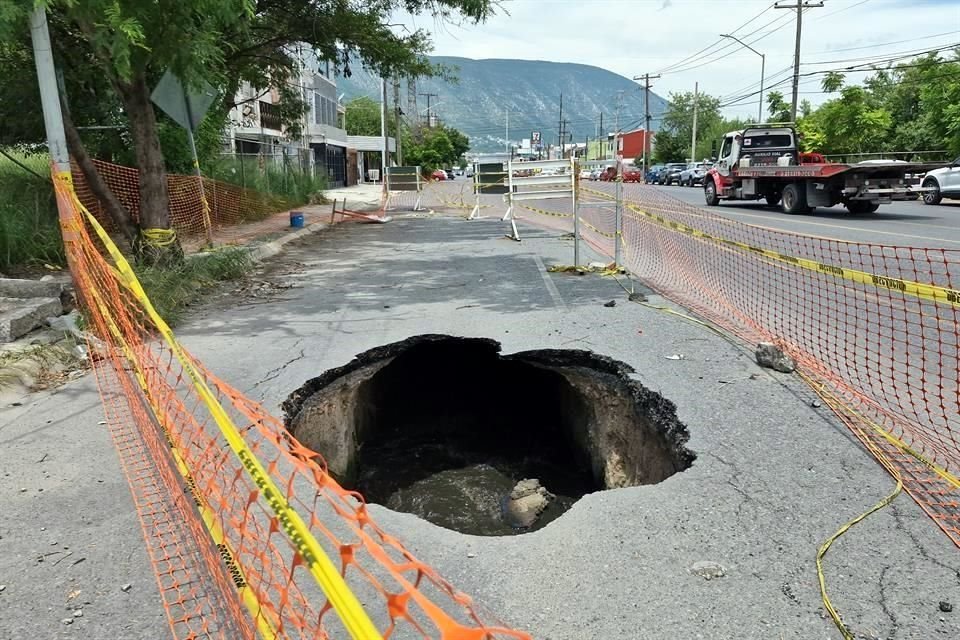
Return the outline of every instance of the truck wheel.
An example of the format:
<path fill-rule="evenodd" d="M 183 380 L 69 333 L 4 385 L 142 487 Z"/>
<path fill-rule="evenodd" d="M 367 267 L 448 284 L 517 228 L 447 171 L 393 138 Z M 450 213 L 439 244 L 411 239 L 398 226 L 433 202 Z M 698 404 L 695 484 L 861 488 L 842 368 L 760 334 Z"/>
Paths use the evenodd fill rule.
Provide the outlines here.
<path fill-rule="evenodd" d="M 782 192 L 782 209 L 784 213 L 791 214 L 804 214 L 810 212 L 810 208 L 807 206 L 805 186 L 797 183 L 792 183 L 785 186 Z"/>
<path fill-rule="evenodd" d="M 923 182 L 922 187 L 927 188 L 934 189 L 931 191 L 924 192 L 923 197 L 924 203 L 930 205 L 938 205 L 942 200 L 942 194 L 939 188 L 939 185 L 936 180 L 932 178 L 929 178 Z"/>
<path fill-rule="evenodd" d="M 881 203 L 877 202 L 871 202 L 870 205 L 867 210 L 868 213 L 872 213 L 876 212 L 879 208 Z"/>
<path fill-rule="evenodd" d="M 863 214 L 868 212 L 871 204 L 869 201 L 857 200 L 850 200 L 845 205 L 849 213 L 854 214 Z"/>
<path fill-rule="evenodd" d="M 715 182 L 712 178 L 704 181 L 704 191 L 705 201 L 708 206 L 715 206 L 719 204 L 719 197 L 717 191 Z"/>
<path fill-rule="evenodd" d="M 773 194 L 765 196 L 765 200 L 768 206 L 774 207 L 779 205 L 781 201 L 781 197 L 780 194 Z"/>

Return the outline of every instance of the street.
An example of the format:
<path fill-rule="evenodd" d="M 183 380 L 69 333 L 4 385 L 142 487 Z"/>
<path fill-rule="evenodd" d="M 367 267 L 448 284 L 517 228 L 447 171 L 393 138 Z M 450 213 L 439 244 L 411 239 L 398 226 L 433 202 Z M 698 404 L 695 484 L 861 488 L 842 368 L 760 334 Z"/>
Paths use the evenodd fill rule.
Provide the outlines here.
<path fill-rule="evenodd" d="M 851 215 L 841 206 L 817 208 L 812 215 L 792 216 L 785 214 L 778 208 L 767 207 L 763 202 L 723 202 L 717 207 L 706 207 L 701 187 L 659 186 L 660 190 L 681 201 L 700 206 L 707 210 L 747 224 L 769 227 L 780 230 L 853 242 L 933 248 L 960 249 L 960 201 L 944 201 L 941 205 L 927 206 L 920 201 L 898 202 L 882 206 L 875 214 Z"/>

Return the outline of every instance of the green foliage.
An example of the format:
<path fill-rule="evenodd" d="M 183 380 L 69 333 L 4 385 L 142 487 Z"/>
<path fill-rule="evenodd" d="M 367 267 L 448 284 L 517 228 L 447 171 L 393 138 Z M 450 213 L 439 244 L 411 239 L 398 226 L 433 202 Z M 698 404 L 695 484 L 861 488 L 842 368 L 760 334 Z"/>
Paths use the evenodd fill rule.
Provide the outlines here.
<path fill-rule="evenodd" d="M 682 162 L 690 157 L 693 128 L 694 93 L 670 94 L 670 105 L 655 138 L 653 157 L 654 163 Z M 719 112 L 720 99 L 702 93 L 697 96 L 697 140 L 694 160 L 713 157 L 719 140 L 726 131 L 738 128 L 739 121 L 729 121 L 722 118 Z"/>
<path fill-rule="evenodd" d="M 404 164 L 421 166 L 424 172 L 428 173 L 438 168 L 449 168 L 460 164 L 463 155 L 469 148 L 469 139 L 458 130 L 445 126 L 421 129 L 414 133 L 405 130 L 403 136 Z"/>
<path fill-rule="evenodd" d="M 778 91 L 770 91 L 766 97 L 770 122 L 781 122 L 783 123 L 791 121 L 791 104 L 785 101 L 783 94 Z"/>
<path fill-rule="evenodd" d="M 166 268 L 143 266 L 136 268 L 137 275 L 146 292 L 160 315 L 168 324 L 175 325 L 182 320 L 188 307 L 199 300 L 206 293 L 224 281 L 238 280 L 248 273 L 254 265 L 249 253 L 244 249 L 236 248 L 225 248 L 190 258 L 175 266 Z"/>
<path fill-rule="evenodd" d="M 26 170 L 0 154 L 0 271 L 6 272 L 10 269 L 25 266 L 42 266 L 46 264 L 59 267 L 65 266 L 65 256 L 59 229 L 55 197 L 51 183 L 47 177 L 50 170 L 49 157 L 38 155 L 29 156 L 17 153 L 12 156 L 33 172 Z"/>
<path fill-rule="evenodd" d="M 802 133 L 801 148 L 831 154 L 875 153 L 880 152 L 947 151 L 948 156 L 960 155 L 960 52 L 955 52 L 946 58 L 930 55 L 875 73 L 860 86 L 843 86 L 844 77 L 837 73 L 827 73 L 822 82 L 824 91 L 839 92 L 839 96 L 824 103 L 815 110 L 804 112 L 797 126 Z"/>
<path fill-rule="evenodd" d="M 377 102 L 366 96 L 362 96 L 349 101 L 345 106 L 345 129 L 349 135 L 370 136 L 378 136 L 382 135 L 381 127 L 382 113 L 381 103 Z M 388 131 L 390 135 L 394 135 L 395 126 L 392 118 L 388 118 Z"/>

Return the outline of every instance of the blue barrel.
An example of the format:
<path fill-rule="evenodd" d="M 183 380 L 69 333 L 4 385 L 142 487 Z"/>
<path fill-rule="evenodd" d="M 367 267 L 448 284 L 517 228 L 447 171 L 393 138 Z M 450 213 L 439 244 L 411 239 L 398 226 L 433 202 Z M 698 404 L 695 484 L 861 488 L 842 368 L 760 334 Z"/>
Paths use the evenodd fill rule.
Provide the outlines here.
<path fill-rule="evenodd" d="M 303 228 L 305 224 L 303 212 L 299 211 L 290 211 L 290 226 L 294 228 Z"/>

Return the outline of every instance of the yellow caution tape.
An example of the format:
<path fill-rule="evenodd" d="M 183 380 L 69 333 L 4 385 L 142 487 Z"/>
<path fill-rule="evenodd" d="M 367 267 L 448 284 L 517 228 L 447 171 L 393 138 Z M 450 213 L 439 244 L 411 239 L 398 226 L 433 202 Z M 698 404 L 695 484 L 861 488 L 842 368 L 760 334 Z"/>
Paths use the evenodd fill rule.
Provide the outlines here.
<path fill-rule="evenodd" d="M 203 377 L 183 350 L 169 327 L 156 311 L 128 262 L 93 215 L 82 204 L 71 189 L 73 204 L 83 213 L 113 259 L 122 283 L 138 300 L 173 354 L 192 381 L 198 394 L 219 428 L 228 445 L 237 457 L 277 518 L 281 528 L 290 540 L 329 600 L 331 605 L 354 640 L 378 640 L 382 637 L 347 584 L 301 517 L 290 504 L 246 443 L 227 413 L 208 386 Z"/>
<path fill-rule="evenodd" d="M 173 245 L 176 240 L 176 234 L 173 229 L 159 228 L 146 228 L 141 230 L 141 236 L 144 243 L 153 247 L 165 247 Z"/>
<path fill-rule="evenodd" d="M 536 213 L 553 217 L 572 218 L 574 214 L 560 213 L 534 207 L 524 204 L 518 202 L 513 206 L 518 206 Z"/>

